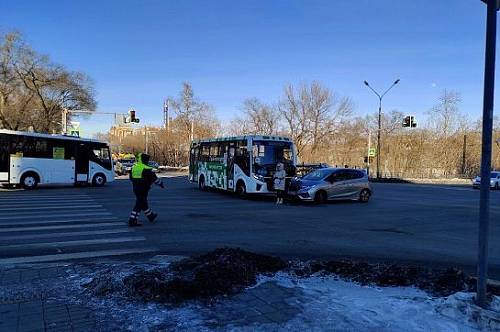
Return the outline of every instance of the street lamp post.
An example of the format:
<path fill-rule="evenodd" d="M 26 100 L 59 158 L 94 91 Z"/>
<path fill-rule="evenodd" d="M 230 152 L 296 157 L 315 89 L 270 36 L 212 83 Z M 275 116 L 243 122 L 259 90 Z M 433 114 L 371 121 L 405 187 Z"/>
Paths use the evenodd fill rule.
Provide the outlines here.
<path fill-rule="evenodd" d="M 484 84 L 483 105 L 482 138 L 481 167 L 480 201 L 479 222 L 478 255 L 478 264 L 477 295 L 476 300 L 478 305 L 482 307 L 487 307 L 487 297 L 488 249 L 489 212 L 490 208 L 490 186 L 492 143 L 493 112 L 494 100 L 495 64 L 497 12 L 499 8 L 499 0 L 483 0 L 487 5 L 486 39 L 485 54 Z"/>
<path fill-rule="evenodd" d="M 364 83 L 369 89 L 373 91 L 378 98 L 379 99 L 378 120 L 377 141 L 377 149 L 376 153 L 377 157 L 376 161 L 377 167 L 376 176 L 378 180 L 380 177 L 380 163 L 381 141 L 381 121 L 382 103 L 383 97 L 396 85 L 400 82 L 400 79 L 398 79 L 382 94 L 380 94 L 375 90 L 371 87 L 367 81 L 364 81 Z"/>

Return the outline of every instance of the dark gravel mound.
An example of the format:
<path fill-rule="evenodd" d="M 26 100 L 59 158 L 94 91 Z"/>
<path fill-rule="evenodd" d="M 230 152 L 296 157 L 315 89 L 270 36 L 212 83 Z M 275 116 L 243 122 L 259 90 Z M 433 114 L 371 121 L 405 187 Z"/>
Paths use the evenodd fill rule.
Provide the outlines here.
<path fill-rule="evenodd" d="M 186 300 L 195 299 L 211 298 L 215 296 L 233 294 L 256 283 L 256 279 L 259 274 L 274 273 L 284 268 L 288 265 L 281 259 L 269 256 L 252 253 L 239 249 L 221 248 L 207 254 L 183 260 L 172 264 L 168 270 L 140 271 L 135 273 L 124 279 L 124 284 L 128 295 L 147 301 L 153 300 L 161 302 L 167 302 L 178 303 Z"/>
<path fill-rule="evenodd" d="M 105 296 L 113 293 L 120 290 L 122 285 L 115 280 L 109 275 L 104 275 L 93 278 L 90 282 L 83 285 L 82 286 L 90 290 L 93 295 L 100 296 Z"/>
<path fill-rule="evenodd" d="M 372 264 L 347 260 L 329 261 L 328 262 L 318 261 L 311 262 L 293 271 L 297 276 L 307 276 L 317 273 L 325 275 L 334 274 L 344 279 L 351 280 L 366 285 L 389 286 L 415 286 L 437 296 L 447 296 L 459 291 L 473 291 L 475 286 L 474 281 L 472 278 L 459 269 L 451 268 L 444 270 L 437 270 L 414 266 L 395 264 Z"/>

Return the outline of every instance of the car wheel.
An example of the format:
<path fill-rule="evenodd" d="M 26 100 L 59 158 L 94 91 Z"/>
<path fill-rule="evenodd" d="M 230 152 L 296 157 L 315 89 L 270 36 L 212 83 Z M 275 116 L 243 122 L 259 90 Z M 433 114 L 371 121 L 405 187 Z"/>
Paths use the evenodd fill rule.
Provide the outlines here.
<path fill-rule="evenodd" d="M 241 198 L 245 198 L 246 196 L 246 187 L 244 182 L 241 181 L 237 183 L 236 190 L 237 195 Z"/>
<path fill-rule="evenodd" d="M 37 174 L 32 172 L 28 172 L 21 177 L 21 185 L 24 189 L 31 190 L 36 188 L 40 180 Z"/>
<path fill-rule="evenodd" d="M 359 201 L 363 203 L 365 203 L 369 201 L 371 194 L 370 190 L 366 189 L 363 189 L 360 193 L 359 197 Z"/>
<path fill-rule="evenodd" d="M 326 202 L 327 200 L 327 196 L 326 192 L 322 191 L 318 191 L 315 195 L 314 198 L 314 202 L 317 204 L 322 204 Z"/>
<path fill-rule="evenodd" d="M 198 186 L 199 184 L 199 189 L 203 191 L 207 189 L 206 188 L 205 180 L 204 176 L 201 176 L 199 180 Z"/>
<path fill-rule="evenodd" d="M 92 180 L 92 185 L 96 187 L 102 187 L 106 183 L 106 179 L 104 175 L 105 174 L 99 173 L 95 175 L 94 176 Z"/>

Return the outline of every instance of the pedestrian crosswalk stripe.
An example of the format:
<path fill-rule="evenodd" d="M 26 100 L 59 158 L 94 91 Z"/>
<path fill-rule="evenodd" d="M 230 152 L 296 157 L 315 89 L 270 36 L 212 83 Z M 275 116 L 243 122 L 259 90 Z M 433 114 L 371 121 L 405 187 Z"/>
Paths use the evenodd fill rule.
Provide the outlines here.
<path fill-rule="evenodd" d="M 55 200 L 57 199 L 49 200 L 35 200 L 32 199 L 28 200 L 14 200 L 10 202 L 8 202 L 0 200 L 0 206 L 24 205 L 30 206 L 35 205 L 42 205 L 58 203 L 62 203 L 66 204 L 71 203 L 96 203 L 95 200 L 90 199 L 68 200 Z"/>
<path fill-rule="evenodd" d="M 136 234 L 134 229 L 128 227 L 126 221 L 122 221 L 106 209 L 101 202 L 86 194 L 70 195 L 63 193 L 59 195 L 46 193 L 41 195 L 37 193 L 6 195 L 0 192 L 0 258 L 0 265 L 43 262 L 61 261 L 133 254 L 138 254 L 157 251 L 157 248 L 145 248 L 138 243 L 145 243 L 146 238 Z M 47 255 L 48 252 L 55 252 L 57 249 L 58 253 Z"/>
<path fill-rule="evenodd" d="M 35 243 L 19 244 L 0 246 L 0 251 L 4 250 L 22 249 L 45 248 L 50 248 L 55 247 L 55 248 L 76 246 L 83 245 L 107 244 L 114 243 L 121 243 L 137 241 L 142 241 L 146 239 L 141 236 L 136 237 L 122 237 L 101 239 L 79 240 L 70 241 L 50 242 Z"/>
<path fill-rule="evenodd" d="M 108 215 L 112 215 L 112 213 L 103 211 L 103 212 L 80 213 L 53 214 L 52 212 L 50 215 L 44 216 L 43 217 L 51 218 L 58 217 L 72 217 L 89 216 Z M 40 213 L 30 213 L 32 214 L 27 214 L 19 215 L 17 214 L 13 216 L 0 215 L 0 220 L 3 219 L 21 219 L 37 217 L 40 218 Z"/>
<path fill-rule="evenodd" d="M 50 233 L 40 234 L 18 235 L 1 237 L 2 240 L 7 241 L 25 240 L 34 239 L 52 238 L 61 237 L 72 237 L 83 236 L 102 235 L 124 233 L 130 233 L 135 231 L 129 228 L 122 228 L 114 229 L 106 229 L 95 231 L 82 231 L 72 232 Z"/>
<path fill-rule="evenodd" d="M 0 212 L 3 211 L 16 211 L 37 210 L 63 210 L 64 208 L 59 204 L 57 205 L 52 205 L 40 207 L 25 207 L 5 208 L 0 208 Z M 89 205 L 91 204 L 87 205 L 71 205 L 71 208 L 96 208 L 103 207 L 103 206 L 99 204 L 95 204 Z"/>
<path fill-rule="evenodd" d="M 20 222 L 19 221 L 15 222 L 1 222 L 0 220 L 0 228 L 3 226 L 16 226 L 25 225 L 48 224 L 70 223 L 77 222 L 97 222 L 117 220 L 118 218 L 117 217 L 109 216 L 102 216 L 104 217 L 89 218 L 73 219 L 51 220 L 24 221 Z"/>
<path fill-rule="evenodd" d="M 0 233 L 10 232 L 29 231 L 37 231 L 48 230 L 63 229 L 86 228 L 101 227 L 116 226 L 126 224 L 123 222 L 109 222 L 107 223 L 86 224 L 80 225 L 65 225 L 49 226 L 27 227 L 18 227 L 0 228 Z"/>
<path fill-rule="evenodd" d="M 136 249 L 121 249 L 109 250 L 93 251 L 61 254 L 34 256 L 17 257 L 0 259 L 0 264 L 2 265 L 24 263 L 31 263 L 50 262 L 75 259 L 92 258 L 124 255 L 144 253 L 154 252 L 158 250 L 155 248 L 140 248 Z"/>
<path fill-rule="evenodd" d="M 26 195 L 14 197 L 10 196 L 6 197 L 2 197 L 0 194 L 0 202 L 6 201 L 25 200 L 66 200 L 71 199 L 75 200 L 80 199 L 89 199 L 89 196 L 83 195 L 85 196 L 60 195 L 62 196 L 24 196 Z"/>

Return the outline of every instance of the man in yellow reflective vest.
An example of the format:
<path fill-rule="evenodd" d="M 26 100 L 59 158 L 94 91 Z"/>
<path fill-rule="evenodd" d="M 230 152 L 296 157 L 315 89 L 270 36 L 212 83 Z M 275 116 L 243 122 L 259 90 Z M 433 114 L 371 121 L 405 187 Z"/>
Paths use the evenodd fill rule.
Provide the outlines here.
<path fill-rule="evenodd" d="M 141 211 L 143 211 L 150 222 L 154 222 L 157 216 L 157 214 L 152 211 L 148 204 L 148 194 L 152 184 L 160 185 L 161 189 L 165 187 L 161 179 L 157 177 L 148 164 L 150 160 L 150 156 L 142 153 L 137 156 L 136 162 L 133 166 L 130 173 L 130 178 L 133 184 L 133 191 L 136 197 L 136 202 L 129 218 L 129 226 L 134 227 L 143 225 L 138 220 Z"/>

